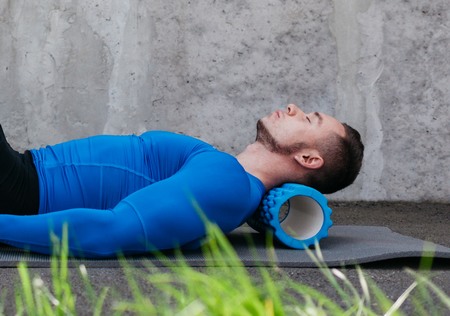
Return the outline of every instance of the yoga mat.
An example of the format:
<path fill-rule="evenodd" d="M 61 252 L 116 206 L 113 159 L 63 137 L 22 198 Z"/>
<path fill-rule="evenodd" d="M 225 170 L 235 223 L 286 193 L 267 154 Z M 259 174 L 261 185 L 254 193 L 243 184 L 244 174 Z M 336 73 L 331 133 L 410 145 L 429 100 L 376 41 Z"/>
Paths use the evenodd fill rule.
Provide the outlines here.
<path fill-rule="evenodd" d="M 386 227 L 372 226 L 332 226 L 329 231 L 329 237 L 321 240 L 320 247 L 324 261 L 329 267 L 337 267 L 381 261 L 390 259 L 431 257 L 450 261 L 450 248 L 428 242 L 396 233 Z M 298 268 L 317 267 L 306 251 L 302 250 L 291 249 L 276 243 L 274 248 L 266 247 L 266 241 L 265 236 L 248 227 L 243 227 L 234 231 L 227 236 L 244 265 L 248 267 L 257 266 L 272 266 Z M 0 245 L 0 268 L 16 267 L 19 262 L 23 261 L 30 267 L 50 267 L 50 256 L 25 252 L 5 245 Z M 69 258 L 69 267 L 76 267 L 83 263 L 86 267 L 97 268 L 117 268 L 122 267 L 118 259 L 83 259 Z M 172 252 L 165 253 L 167 259 L 159 259 L 152 255 L 127 257 L 128 264 L 132 266 L 138 266 L 150 263 L 156 266 L 165 266 L 167 260 L 172 263 L 178 259 Z M 201 250 L 184 251 L 185 260 L 189 265 L 198 267 L 212 265 L 202 254 Z M 248 245 L 249 237 L 252 241 L 253 246 Z"/>

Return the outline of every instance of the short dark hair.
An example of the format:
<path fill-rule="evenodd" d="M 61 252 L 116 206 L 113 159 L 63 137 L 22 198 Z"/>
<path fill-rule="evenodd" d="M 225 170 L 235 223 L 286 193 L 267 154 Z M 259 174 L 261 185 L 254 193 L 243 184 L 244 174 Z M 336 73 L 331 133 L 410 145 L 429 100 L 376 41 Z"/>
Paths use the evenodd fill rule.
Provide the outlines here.
<path fill-rule="evenodd" d="M 362 164 L 364 148 L 359 132 L 345 123 L 343 123 L 345 131 L 345 138 L 339 135 L 334 133 L 323 139 L 318 146 L 318 150 L 324 160 L 324 164 L 319 170 L 311 170 L 302 182 L 306 185 L 310 186 L 325 194 L 333 193 L 346 187 L 353 183 L 360 171 Z"/>

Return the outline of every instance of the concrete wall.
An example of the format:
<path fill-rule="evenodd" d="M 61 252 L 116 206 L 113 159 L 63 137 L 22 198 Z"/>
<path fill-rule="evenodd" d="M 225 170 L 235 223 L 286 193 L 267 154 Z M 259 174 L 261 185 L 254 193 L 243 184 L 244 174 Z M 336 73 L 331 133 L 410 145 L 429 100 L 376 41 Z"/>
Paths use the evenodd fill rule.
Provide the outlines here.
<path fill-rule="evenodd" d="M 293 101 L 308 111 L 326 112 L 358 128 L 364 137 L 367 149 L 362 174 L 353 186 L 329 198 L 339 200 L 427 200 L 450 202 L 450 118 L 448 105 L 450 98 L 450 3 L 446 0 L 316 0 L 262 0 L 218 1 L 214 0 L 182 1 L 158 0 L 73 0 L 12 1 L 0 0 L 0 120 L 13 146 L 23 149 L 99 133 L 138 133 L 148 129 L 162 129 L 183 132 L 199 137 L 230 153 L 237 153 L 254 139 L 256 119 Z"/>

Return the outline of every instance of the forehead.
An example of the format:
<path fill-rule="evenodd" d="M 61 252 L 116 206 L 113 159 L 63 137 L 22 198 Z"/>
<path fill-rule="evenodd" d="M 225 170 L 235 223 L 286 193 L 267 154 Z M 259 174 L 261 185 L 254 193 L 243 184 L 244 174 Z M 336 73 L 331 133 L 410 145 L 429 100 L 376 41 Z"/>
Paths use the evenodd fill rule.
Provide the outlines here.
<path fill-rule="evenodd" d="M 322 119 L 322 124 L 321 124 L 324 129 L 331 131 L 341 136 L 341 137 L 345 137 L 346 131 L 345 133 L 345 129 L 343 125 L 340 121 L 333 117 L 329 115 L 322 113 L 318 113 Z"/>

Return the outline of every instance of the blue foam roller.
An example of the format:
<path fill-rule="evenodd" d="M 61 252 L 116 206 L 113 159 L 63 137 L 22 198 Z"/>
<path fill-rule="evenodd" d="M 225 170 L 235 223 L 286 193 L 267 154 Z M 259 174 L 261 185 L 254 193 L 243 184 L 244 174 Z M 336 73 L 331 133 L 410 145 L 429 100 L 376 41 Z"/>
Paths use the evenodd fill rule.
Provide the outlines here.
<path fill-rule="evenodd" d="M 328 236 L 328 231 L 332 224 L 331 216 L 332 210 L 328 207 L 328 202 L 324 195 L 312 188 L 304 185 L 288 183 L 267 192 L 258 209 L 247 221 L 250 227 L 262 233 L 269 231 L 273 233 L 275 239 L 288 247 L 296 249 L 306 249 L 322 239 Z"/>

